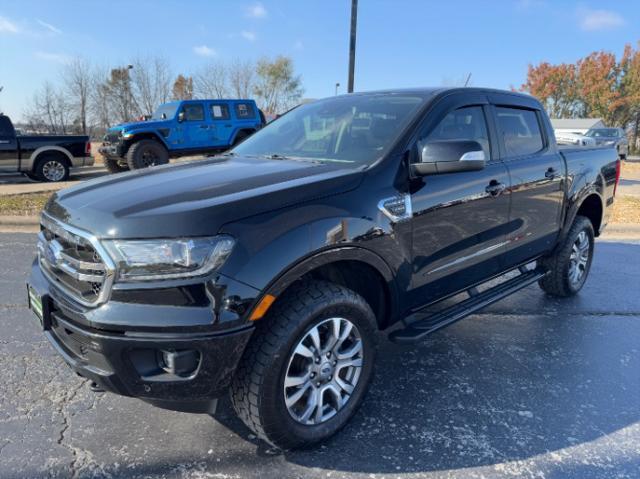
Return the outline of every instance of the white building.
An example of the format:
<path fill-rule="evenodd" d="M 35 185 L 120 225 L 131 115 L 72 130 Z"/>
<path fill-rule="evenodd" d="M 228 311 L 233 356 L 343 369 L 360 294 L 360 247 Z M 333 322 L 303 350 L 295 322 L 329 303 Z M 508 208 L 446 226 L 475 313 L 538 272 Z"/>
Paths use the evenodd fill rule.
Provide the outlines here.
<path fill-rule="evenodd" d="M 606 127 L 601 118 L 581 118 L 579 119 L 551 119 L 551 122 L 556 134 L 561 133 L 570 133 L 583 134 L 592 128 L 604 128 Z"/>

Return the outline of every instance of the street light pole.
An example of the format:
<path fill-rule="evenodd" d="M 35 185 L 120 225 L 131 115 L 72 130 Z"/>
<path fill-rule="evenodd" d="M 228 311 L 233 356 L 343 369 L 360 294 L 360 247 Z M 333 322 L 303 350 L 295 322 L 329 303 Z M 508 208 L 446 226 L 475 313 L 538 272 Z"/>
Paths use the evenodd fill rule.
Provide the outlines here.
<path fill-rule="evenodd" d="M 338 88 L 340 87 L 340 83 L 338 81 L 335 85 L 335 93 L 336 97 L 338 93 Z"/>
<path fill-rule="evenodd" d="M 350 36 L 349 59 L 348 91 L 348 93 L 352 93 L 354 90 L 354 78 L 355 60 L 356 38 L 357 14 L 357 0 L 352 0 L 351 5 L 351 17 Z"/>

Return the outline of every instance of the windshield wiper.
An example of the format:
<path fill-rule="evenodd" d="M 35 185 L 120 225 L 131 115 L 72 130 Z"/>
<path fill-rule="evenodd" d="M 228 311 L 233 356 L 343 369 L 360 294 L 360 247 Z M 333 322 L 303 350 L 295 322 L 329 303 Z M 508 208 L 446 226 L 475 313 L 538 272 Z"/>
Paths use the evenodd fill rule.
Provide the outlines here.
<path fill-rule="evenodd" d="M 280 160 L 285 160 L 290 158 L 288 157 L 280 154 L 274 153 L 275 154 L 271 154 L 265 155 L 265 158 L 269 159 Z"/>

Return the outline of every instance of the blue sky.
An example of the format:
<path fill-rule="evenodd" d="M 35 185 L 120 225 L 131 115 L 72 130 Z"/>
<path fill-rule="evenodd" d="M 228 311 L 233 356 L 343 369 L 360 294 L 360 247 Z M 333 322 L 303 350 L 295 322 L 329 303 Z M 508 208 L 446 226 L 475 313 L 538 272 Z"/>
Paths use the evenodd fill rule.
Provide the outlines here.
<path fill-rule="evenodd" d="M 0 83 L 5 89 L 0 94 L 0 109 L 19 119 L 29 99 L 45 80 L 57 81 L 61 67 L 71 57 L 81 55 L 105 66 L 126 65 L 134 56 L 161 55 L 168 59 L 175 73 L 192 72 L 211 60 L 252 59 L 286 53 L 294 59 L 296 69 L 302 76 L 306 97 L 316 98 L 332 95 L 336 81 L 346 90 L 350 0 L 243 1 L 165 0 L 91 1 L 87 0 L 17 1 L 0 0 Z M 462 1 L 359 0 L 356 91 L 393 87 L 459 84 L 471 72 L 473 85 L 506 88 L 523 83 L 528 64 L 541 61 L 570 62 L 594 50 L 608 50 L 620 55 L 625 43 L 637 44 L 640 37 L 640 2 L 620 0 L 615 2 L 522 0 Z"/>

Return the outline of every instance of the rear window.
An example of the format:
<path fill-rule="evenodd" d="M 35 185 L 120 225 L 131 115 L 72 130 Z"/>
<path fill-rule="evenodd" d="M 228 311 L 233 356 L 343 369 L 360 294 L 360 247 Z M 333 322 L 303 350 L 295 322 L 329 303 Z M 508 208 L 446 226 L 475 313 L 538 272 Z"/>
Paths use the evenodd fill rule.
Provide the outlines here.
<path fill-rule="evenodd" d="M 532 110 L 496 107 L 498 133 L 503 139 L 507 157 L 513 157 L 530 155 L 542 150 L 544 144 L 536 112 Z"/>
<path fill-rule="evenodd" d="M 252 104 L 246 103 L 236 103 L 235 108 L 236 116 L 240 119 L 251 118 L 255 118 L 255 112 Z"/>
<path fill-rule="evenodd" d="M 13 137 L 14 135 L 14 130 L 10 120 L 9 117 L 5 116 L 0 116 L 0 137 Z"/>

